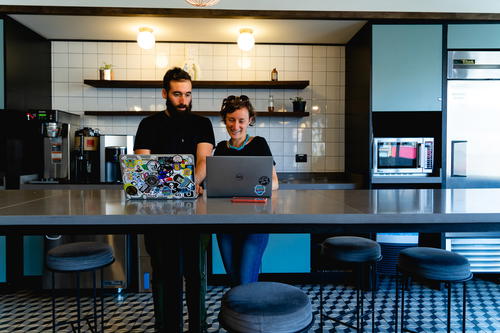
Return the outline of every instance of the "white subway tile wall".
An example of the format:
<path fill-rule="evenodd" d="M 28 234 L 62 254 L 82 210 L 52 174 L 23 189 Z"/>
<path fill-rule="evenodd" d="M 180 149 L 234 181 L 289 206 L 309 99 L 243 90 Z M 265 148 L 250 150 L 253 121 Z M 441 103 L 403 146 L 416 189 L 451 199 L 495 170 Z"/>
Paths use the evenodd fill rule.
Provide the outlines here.
<path fill-rule="evenodd" d="M 258 117 L 256 125 L 249 130 L 250 135 L 264 136 L 269 143 L 276 162 L 277 172 L 344 172 L 345 46 L 267 45 L 257 45 L 249 52 L 242 52 L 233 44 L 159 43 L 152 50 L 142 50 L 134 42 L 89 42 L 53 41 L 52 46 L 52 107 L 82 115 L 81 125 L 99 128 L 103 134 L 124 134 L 135 135 L 141 116 L 83 116 L 84 111 L 161 111 L 166 106 L 159 89 L 120 89 L 96 88 L 82 84 L 84 79 L 98 79 L 98 67 L 106 63 L 113 65 L 114 78 L 122 80 L 161 80 L 169 67 L 182 66 L 189 56 L 200 66 L 199 80 L 269 80 L 272 68 L 278 69 L 279 80 L 309 80 L 311 85 L 303 89 L 193 89 L 193 111 L 218 111 L 223 98 L 229 95 L 248 95 L 257 111 L 267 111 L 269 96 L 273 95 L 275 110 L 285 109 L 290 112 L 292 108 L 290 98 L 301 95 L 307 102 L 306 110 L 311 116 L 302 118 Z M 219 117 L 210 116 L 214 129 L 216 142 L 227 139 L 228 135 Z M 307 163 L 295 163 L 295 154 L 308 154 Z"/>

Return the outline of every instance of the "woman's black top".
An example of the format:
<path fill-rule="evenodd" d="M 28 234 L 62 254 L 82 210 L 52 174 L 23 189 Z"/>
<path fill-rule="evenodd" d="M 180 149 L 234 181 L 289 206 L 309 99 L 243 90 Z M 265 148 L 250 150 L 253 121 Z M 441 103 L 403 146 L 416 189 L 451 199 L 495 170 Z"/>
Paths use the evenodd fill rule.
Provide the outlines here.
<path fill-rule="evenodd" d="M 255 136 L 245 147 L 240 150 L 233 149 L 228 147 L 226 140 L 218 143 L 214 152 L 214 156 L 272 156 L 271 151 L 267 142 L 264 138 L 259 136 Z"/>

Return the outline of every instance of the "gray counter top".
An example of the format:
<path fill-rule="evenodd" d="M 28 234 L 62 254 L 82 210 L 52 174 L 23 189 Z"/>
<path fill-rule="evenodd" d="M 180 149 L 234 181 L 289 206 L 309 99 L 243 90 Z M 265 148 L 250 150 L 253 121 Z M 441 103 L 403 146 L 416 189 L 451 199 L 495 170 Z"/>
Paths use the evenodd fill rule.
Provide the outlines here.
<path fill-rule="evenodd" d="M 431 190 L 418 189 L 414 190 L 281 190 L 273 192 L 273 197 L 265 204 L 232 203 L 228 198 L 211 198 L 201 197 L 195 200 L 126 200 L 122 191 L 116 190 L 12 190 L 0 191 L 0 228 L 19 227 L 27 228 L 64 226 L 68 228 L 85 228 L 90 229 L 102 227 L 116 231 L 151 226 L 174 226 L 178 228 L 190 226 L 217 228 L 223 229 L 229 226 L 241 228 L 245 226 L 268 231 L 273 230 L 293 231 L 340 230 L 403 231 L 500 231 L 500 189 L 465 189 Z"/>

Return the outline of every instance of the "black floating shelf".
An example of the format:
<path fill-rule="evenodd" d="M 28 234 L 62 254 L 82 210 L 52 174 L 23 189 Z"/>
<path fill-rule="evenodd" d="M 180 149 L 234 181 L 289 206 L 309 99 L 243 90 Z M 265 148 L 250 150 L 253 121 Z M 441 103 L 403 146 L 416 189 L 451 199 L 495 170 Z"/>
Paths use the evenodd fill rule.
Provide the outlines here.
<path fill-rule="evenodd" d="M 144 116 L 151 115 L 160 111 L 84 111 L 84 115 L 103 116 Z M 271 117 L 294 117 L 296 118 L 309 116 L 309 112 L 256 112 L 256 116 Z M 220 113 L 217 111 L 194 111 L 191 113 L 204 116 L 220 116 Z"/>
<path fill-rule="evenodd" d="M 309 80 L 304 81 L 193 81 L 193 88 L 251 88 L 255 89 L 259 88 L 268 89 L 303 89 L 309 85 Z M 84 80 L 84 83 L 91 86 L 99 88 L 162 88 L 162 80 Z"/>

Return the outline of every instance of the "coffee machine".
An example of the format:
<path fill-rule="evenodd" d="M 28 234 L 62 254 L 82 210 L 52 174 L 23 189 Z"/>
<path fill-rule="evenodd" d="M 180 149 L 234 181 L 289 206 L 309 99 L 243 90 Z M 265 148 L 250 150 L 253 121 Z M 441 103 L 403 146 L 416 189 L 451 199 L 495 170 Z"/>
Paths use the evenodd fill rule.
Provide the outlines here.
<path fill-rule="evenodd" d="M 74 151 L 74 157 L 75 165 L 73 174 L 73 178 L 76 183 L 99 183 L 100 179 L 99 168 L 100 165 L 99 144 L 100 133 L 98 129 L 94 129 L 87 127 L 85 127 L 75 132 Z"/>
<path fill-rule="evenodd" d="M 31 110 L 26 113 L 26 119 L 31 122 L 38 122 L 42 141 L 42 169 L 39 173 L 40 182 L 54 182 L 69 181 L 71 177 L 71 149 L 74 137 L 75 129 L 79 124 L 81 116 L 58 110 Z"/>

